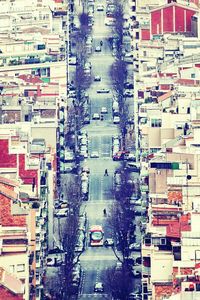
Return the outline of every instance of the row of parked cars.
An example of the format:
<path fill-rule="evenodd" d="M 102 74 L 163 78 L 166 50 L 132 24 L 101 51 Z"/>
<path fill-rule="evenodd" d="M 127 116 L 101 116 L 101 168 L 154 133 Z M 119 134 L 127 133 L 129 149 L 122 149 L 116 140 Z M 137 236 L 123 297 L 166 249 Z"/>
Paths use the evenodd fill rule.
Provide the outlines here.
<path fill-rule="evenodd" d="M 75 252 L 79 253 L 84 251 L 85 247 L 86 236 L 87 226 L 87 217 L 85 212 L 84 214 L 79 217 L 79 228 L 77 238 L 77 242 L 75 248 Z"/>
<path fill-rule="evenodd" d="M 82 167 L 81 174 L 81 187 L 82 199 L 83 201 L 87 201 L 88 200 L 89 188 L 89 176 L 90 172 L 89 168 L 85 166 L 86 167 Z"/>

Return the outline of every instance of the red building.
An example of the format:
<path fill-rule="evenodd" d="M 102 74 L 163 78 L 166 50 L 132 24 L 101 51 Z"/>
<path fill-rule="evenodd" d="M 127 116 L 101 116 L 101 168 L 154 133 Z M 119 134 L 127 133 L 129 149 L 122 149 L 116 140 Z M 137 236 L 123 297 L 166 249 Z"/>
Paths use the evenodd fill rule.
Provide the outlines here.
<path fill-rule="evenodd" d="M 157 35 L 167 33 L 187 32 L 191 32 L 191 19 L 194 14 L 198 11 L 198 8 L 195 8 L 181 5 L 177 3 L 173 2 L 168 4 L 152 10 L 151 13 L 151 35 Z"/>

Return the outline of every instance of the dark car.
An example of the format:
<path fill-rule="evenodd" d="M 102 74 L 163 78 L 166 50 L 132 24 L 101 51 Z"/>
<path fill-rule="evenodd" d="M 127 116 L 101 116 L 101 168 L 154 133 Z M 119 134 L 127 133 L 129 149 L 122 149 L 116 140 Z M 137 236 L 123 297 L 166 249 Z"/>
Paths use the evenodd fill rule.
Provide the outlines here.
<path fill-rule="evenodd" d="M 133 83 L 127 82 L 124 84 L 124 87 L 127 89 L 133 89 Z"/>

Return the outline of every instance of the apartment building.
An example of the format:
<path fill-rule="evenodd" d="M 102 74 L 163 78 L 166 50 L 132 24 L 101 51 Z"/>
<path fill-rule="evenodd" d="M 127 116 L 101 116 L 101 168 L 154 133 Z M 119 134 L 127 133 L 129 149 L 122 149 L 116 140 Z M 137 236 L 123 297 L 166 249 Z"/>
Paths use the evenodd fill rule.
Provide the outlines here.
<path fill-rule="evenodd" d="M 146 218 L 142 225 L 144 232 L 142 251 L 142 287 L 143 299 L 155 300 L 168 299 L 199 299 L 199 229 L 198 225 L 199 209 L 199 154 L 199 78 L 199 63 L 200 59 L 198 55 L 199 31 L 199 16 L 198 1 L 187 2 L 181 1 L 171 2 L 157 3 L 150 8 L 146 7 L 145 14 L 140 12 L 139 3 L 136 7 L 136 19 L 139 25 L 135 29 L 137 36 L 134 41 L 134 95 L 136 151 L 141 168 L 140 176 L 141 200 L 149 204 L 145 213 Z"/>

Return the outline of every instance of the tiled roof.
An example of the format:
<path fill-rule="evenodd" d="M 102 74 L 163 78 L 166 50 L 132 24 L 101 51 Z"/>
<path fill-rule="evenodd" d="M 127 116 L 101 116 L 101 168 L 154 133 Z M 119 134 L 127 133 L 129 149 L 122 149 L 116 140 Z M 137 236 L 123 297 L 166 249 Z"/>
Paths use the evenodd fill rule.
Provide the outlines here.
<path fill-rule="evenodd" d="M 10 290 L 12 293 L 17 294 L 23 294 L 24 292 L 24 288 L 22 282 L 17 278 L 7 272 L 1 267 L 0 268 L 0 285 L 1 285 Z"/>
<path fill-rule="evenodd" d="M 0 142 L 0 168 L 16 168 L 17 159 L 16 154 L 9 154 L 9 143 L 8 139 L 1 139 Z"/>
<path fill-rule="evenodd" d="M 13 186 L 14 187 L 19 186 L 19 182 L 13 180 L 0 176 L 0 183 L 7 184 L 5 185 Z"/>
<path fill-rule="evenodd" d="M 183 85 L 198 86 L 200 85 L 200 80 L 188 79 L 179 79 L 174 83 L 177 83 Z"/>
<path fill-rule="evenodd" d="M 159 97 L 158 98 L 158 102 L 161 102 L 169 98 L 170 96 L 171 98 L 172 92 L 171 90 L 169 91 L 163 95 Z"/>
<path fill-rule="evenodd" d="M 11 212 L 12 204 L 12 200 L 18 199 L 17 198 L 17 194 L 12 190 L 11 190 L 3 185 L 0 185 L 0 225 L 5 226 L 26 226 L 26 218 L 25 214 L 23 215 L 12 215 L 12 210 Z"/>

